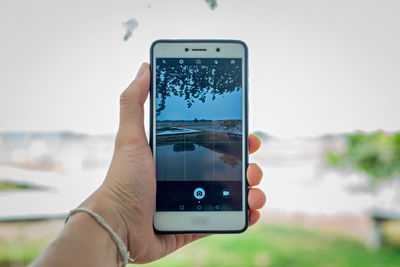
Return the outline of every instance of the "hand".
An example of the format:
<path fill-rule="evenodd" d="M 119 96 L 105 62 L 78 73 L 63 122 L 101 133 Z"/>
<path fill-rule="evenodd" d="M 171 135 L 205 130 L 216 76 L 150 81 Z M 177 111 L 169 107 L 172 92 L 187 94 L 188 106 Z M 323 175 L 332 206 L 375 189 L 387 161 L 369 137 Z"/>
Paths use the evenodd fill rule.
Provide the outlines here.
<path fill-rule="evenodd" d="M 131 258 L 135 259 L 135 263 L 144 263 L 156 260 L 176 250 L 185 245 L 207 235 L 201 234 L 171 235 L 157 235 L 153 229 L 153 215 L 155 204 L 156 187 L 155 166 L 152 154 L 144 131 L 144 104 L 149 92 L 150 75 L 149 65 L 145 63 L 141 67 L 136 78 L 121 95 L 120 102 L 120 123 L 115 142 L 115 149 L 112 161 L 104 183 L 94 194 L 81 205 L 90 208 L 102 216 L 128 245 Z M 256 188 L 250 188 L 248 198 L 250 210 L 249 224 L 253 225 L 259 220 L 260 214 L 258 209 L 262 208 L 266 200 L 264 193 Z M 248 165 L 247 178 L 250 187 L 258 185 L 262 177 L 262 171 L 255 163 Z M 260 141 L 255 135 L 249 135 L 249 152 L 254 153 L 260 146 Z"/>

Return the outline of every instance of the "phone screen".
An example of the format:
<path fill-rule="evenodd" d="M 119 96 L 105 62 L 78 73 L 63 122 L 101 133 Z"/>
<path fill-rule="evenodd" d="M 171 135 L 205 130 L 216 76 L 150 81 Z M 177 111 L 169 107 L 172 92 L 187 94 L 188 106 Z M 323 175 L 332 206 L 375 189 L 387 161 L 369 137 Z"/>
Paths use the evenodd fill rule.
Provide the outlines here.
<path fill-rule="evenodd" d="M 243 122 L 243 63 L 241 58 L 156 58 L 155 75 L 155 103 L 153 111 L 155 115 L 155 143 L 153 148 L 155 155 L 157 186 L 156 211 L 242 211 L 243 153 L 243 133 L 245 126 Z"/>

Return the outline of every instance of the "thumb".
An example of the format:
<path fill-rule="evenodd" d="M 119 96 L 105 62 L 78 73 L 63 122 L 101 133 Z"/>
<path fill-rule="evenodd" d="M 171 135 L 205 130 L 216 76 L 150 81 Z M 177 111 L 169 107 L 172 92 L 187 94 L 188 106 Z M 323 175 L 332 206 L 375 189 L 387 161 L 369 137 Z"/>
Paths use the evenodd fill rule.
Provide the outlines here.
<path fill-rule="evenodd" d="M 144 108 L 143 106 L 149 93 L 150 79 L 149 65 L 147 63 L 143 63 L 140 68 L 135 79 L 121 95 L 120 98 L 120 119 L 119 128 L 116 141 L 118 145 L 147 144 L 147 140 L 144 127 Z"/>

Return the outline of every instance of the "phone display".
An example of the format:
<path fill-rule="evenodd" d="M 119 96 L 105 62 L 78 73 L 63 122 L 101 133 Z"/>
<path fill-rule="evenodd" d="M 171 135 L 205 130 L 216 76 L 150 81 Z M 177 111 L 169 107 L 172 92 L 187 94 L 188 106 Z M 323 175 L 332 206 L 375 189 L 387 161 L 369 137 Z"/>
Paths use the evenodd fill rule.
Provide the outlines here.
<path fill-rule="evenodd" d="M 156 206 L 157 211 L 229 211 L 242 209 L 242 131 L 243 127 L 242 114 L 243 91 L 242 86 L 242 58 L 156 58 L 156 150 L 156 171 L 158 196 Z"/>
<path fill-rule="evenodd" d="M 240 232 L 246 230 L 248 221 L 246 170 L 248 160 L 247 97 L 247 47 L 243 42 L 227 40 L 160 40 L 153 43 L 151 50 L 151 71 L 152 75 L 151 94 L 151 113 L 150 142 L 155 163 L 157 188 L 154 218 L 154 229 L 161 233 L 191 233 Z"/>

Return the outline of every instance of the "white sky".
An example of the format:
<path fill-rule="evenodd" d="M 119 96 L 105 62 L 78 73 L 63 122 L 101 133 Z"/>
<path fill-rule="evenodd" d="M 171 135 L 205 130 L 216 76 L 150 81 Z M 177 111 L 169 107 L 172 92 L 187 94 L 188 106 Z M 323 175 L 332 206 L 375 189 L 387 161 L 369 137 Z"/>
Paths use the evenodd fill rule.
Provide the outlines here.
<path fill-rule="evenodd" d="M 218 6 L 213 12 L 203 0 L 161 1 L 61 1 L 1 0 L 0 8 L 0 130 L 23 130 L 36 131 L 71 130 L 94 134 L 115 132 L 118 125 L 119 95 L 133 78 L 142 61 L 148 61 L 150 42 L 160 38 L 224 38 L 244 40 L 249 45 L 250 113 L 250 131 L 262 130 L 281 137 L 305 136 L 356 130 L 360 129 L 368 131 L 382 129 L 392 131 L 400 129 L 400 1 L 377 0 L 303 1 L 298 0 L 256 1 L 218 1 Z M 140 23 L 127 43 L 123 41 L 124 31 L 121 23 L 133 17 Z"/>

